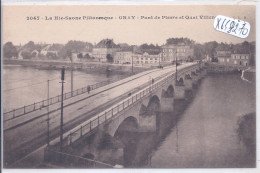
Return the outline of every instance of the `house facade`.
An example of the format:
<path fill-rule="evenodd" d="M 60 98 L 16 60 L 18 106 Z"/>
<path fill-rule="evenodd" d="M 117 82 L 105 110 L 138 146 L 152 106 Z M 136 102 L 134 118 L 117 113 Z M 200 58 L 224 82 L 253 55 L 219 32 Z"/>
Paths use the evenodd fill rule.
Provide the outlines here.
<path fill-rule="evenodd" d="M 107 56 L 109 55 L 113 57 L 115 56 L 115 52 L 116 52 L 120 51 L 120 47 L 114 43 L 112 39 L 103 39 L 105 40 L 101 40 L 96 46 L 95 45 L 92 51 L 92 56 L 96 59 L 101 62 L 107 62 Z"/>
<path fill-rule="evenodd" d="M 183 61 L 187 61 L 189 58 L 194 56 L 194 50 L 191 46 L 187 45 L 183 44 L 185 43 L 179 43 L 181 44 L 176 44 L 166 45 L 162 46 L 162 61 L 166 63 L 171 63 L 177 60 L 176 59 L 176 57 L 178 62 L 178 60 Z"/>
<path fill-rule="evenodd" d="M 132 60 L 133 62 L 133 64 L 138 65 L 159 65 L 159 64 L 161 60 L 160 58 L 161 54 L 159 53 L 154 54 L 145 52 L 144 53 L 128 51 L 118 51 L 120 52 L 116 52 L 114 58 L 114 63 L 117 64 L 132 64 Z"/>
<path fill-rule="evenodd" d="M 51 47 L 54 45 L 49 44 L 51 45 L 48 45 L 42 49 L 40 53 L 41 53 L 41 54 L 46 56 L 47 54 L 48 53 L 52 53 L 56 55 L 57 57 L 58 53 L 58 50 L 51 50 Z"/>
<path fill-rule="evenodd" d="M 235 53 L 231 55 L 231 63 L 235 65 L 246 66 L 250 65 L 249 64 L 249 54 L 242 54 Z"/>
<path fill-rule="evenodd" d="M 154 54 L 145 52 L 142 54 L 136 54 L 136 56 L 134 56 L 134 63 L 137 65 L 159 65 L 161 62 L 161 53 L 156 53 Z"/>
<path fill-rule="evenodd" d="M 220 46 L 216 48 L 216 50 L 218 61 L 219 64 L 228 65 L 244 66 L 248 66 L 249 64 L 249 60 L 250 56 L 248 50 L 246 50 L 240 47 L 232 48 L 230 46 L 224 45 L 220 45 Z"/>
<path fill-rule="evenodd" d="M 114 59 L 114 63 L 117 64 L 132 64 L 132 58 L 133 60 L 135 55 L 136 56 L 136 54 L 135 54 L 131 51 L 118 51 L 120 52 L 115 52 Z"/>

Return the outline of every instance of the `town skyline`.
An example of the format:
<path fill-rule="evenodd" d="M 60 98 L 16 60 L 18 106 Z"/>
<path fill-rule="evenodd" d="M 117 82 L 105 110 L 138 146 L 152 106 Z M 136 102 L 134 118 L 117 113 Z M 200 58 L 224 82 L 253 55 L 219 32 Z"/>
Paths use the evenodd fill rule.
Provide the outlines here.
<path fill-rule="evenodd" d="M 36 44 L 45 44 L 49 45 L 54 44 L 60 44 L 64 45 L 68 43 L 70 41 L 78 41 L 92 44 L 94 46 L 98 44 L 101 41 L 106 39 L 113 40 L 115 44 L 128 44 L 130 46 L 139 46 L 145 44 L 149 44 L 147 45 L 153 44 L 154 46 L 159 45 L 157 46 L 162 46 L 166 44 L 167 42 L 166 40 L 170 38 L 186 38 L 188 37 L 172 37 L 166 38 L 164 43 L 161 44 L 157 43 L 143 42 L 139 44 L 129 44 L 129 43 L 125 41 L 126 42 L 118 42 L 114 40 L 116 39 L 105 37 L 107 38 L 102 38 L 99 40 L 95 42 L 91 42 L 87 40 L 68 40 L 64 42 L 50 42 L 40 41 L 28 40 L 27 42 L 23 43 L 14 44 L 16 43 L 12 41 L 7 41 L 3 43 L 3 45 L 9 42 L 13 43 L 14 46 L 22 46 L 30 42 L 31 41 L 35 43 Z M 223 41 L 219 42 L 215 40 L 213 40 L 205 42 L 197 42 L 197 41 L 190 38 L 188 38 L 194 41 L 195 41 L 195 44 L 203 44 L 211 42 L 215 42 L 215 41 L 220 44 L 220 43 L 229 44 L 241 44 L 246 41 L 251 43 L 256 41 L 254 40 L 250 41 L 246 40 L 242 40 L 239 42 L 231 42 Z"/>

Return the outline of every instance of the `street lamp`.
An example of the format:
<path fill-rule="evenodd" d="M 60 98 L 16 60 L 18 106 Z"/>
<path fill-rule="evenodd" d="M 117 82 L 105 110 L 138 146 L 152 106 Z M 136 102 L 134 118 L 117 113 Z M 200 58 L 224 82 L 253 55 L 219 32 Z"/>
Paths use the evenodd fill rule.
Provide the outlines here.
<path fill-rule="evenodd" d="M 60 151 L 62 151 L 63 141 L 63 100 L 64 86 L 65 72 L 65 68 L 63 67 L 61 71 L 61 81 L 60 83 L 62 84 L 61 95 L 61 114 L 60 129 Z"/>
<path fill-rule="evenodd" d="M 48 110 L 47 119 L 47 145 L 49 146 L 50 139 L 50 135 L 49 128 L 50 127 L 49 120 L 50 120 L 49 115 L 49 84 L 50 80 L 48 80 L 47 83 L 47 91 L 48 89 L 47 93 L 48 91 L 47 96 L 47 105 L 48 103 L 47 112 Z"/>
<path fill-rule="evenodd" d="M 177 52 L 176 50 L 176 55 L 175 59 L 176 63 L 176 73 L 175 80 L 177 83 Z"/>
<path fill-rule="evenodd" d="M 133 73 L 133 51 L 134 47 L 132 45 L 132 75 Z"/>

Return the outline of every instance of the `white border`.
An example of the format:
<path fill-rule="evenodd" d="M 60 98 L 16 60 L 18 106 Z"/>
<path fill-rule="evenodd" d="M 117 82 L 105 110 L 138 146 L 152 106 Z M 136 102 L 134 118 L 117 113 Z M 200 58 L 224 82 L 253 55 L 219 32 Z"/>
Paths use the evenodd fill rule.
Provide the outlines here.
<path fill-rule="evenodd" d="M 1 26 L 2 26 L 2 9 L 2 5 L 161 5 L 167 5 L 165 4 L 174 5 L 189 5 L 187 4 L 196 5 L 235 5 L 239 4 L 244 5 L 256 5 L 256 88 L 260 88 L 259 80 L 260 82 L 259 70 L 257 67 L 260 67 L 259 55 L 260 47 L 258 43 L 260 39 L 259 28 L 260 30 L 260 2 L 257 0 L 221 0 L 217 1 L 203 0 L 164 0 L 156 1 L 158 0 L 119 0 L 115 1 L 111 0 L 105 1 L 97 1 L 91 0 L 87 1 L 81 0 L 72 1 L 66 0 L 68 1 L 56 0 L 52 1 L 48 0 L 2 0 L 1 11 Z M 243 173 L 247 172 L 252 173 L 256 173 L 260 172 L 259 164 L 260 162 L 260 147 L 259 143 L 260 135 L 260 127 L 258 115 L 259 109 L 259 104 L 258 104 L 260 100 L 259 96 L 259 92 L 257 89 L 256 94 L 256 104 L 257 136 L 257 159 L 256 157 L 257 164 L 257 168 L 214 168 L 208 169 L 204 168 L 186 169 L 36 169 L 3 169 L 3 164 L 1 163 L 1 170 L 5 173 L 31 173 L 40 172 L 38 173 L 46 172 L 55 173 L 53 172 L 65 173 L 78 172 L 76 173 L 94 172 L 99 173 L 103 172 L 110 173 L 108 172 L 140 173 L 138 172 L 147 173 L 159 173 L 163 172 L 170 173 L 186 173 L 190 172 L 201 173 L 209 173 L 207 172 L 217 173 L 221 172 L 226 173 Z M 1 162 L 3 161 L 3 140 L 1 140 Z M 2 31 L 2 27 L 1 28 L 1 44 L 2 46 Z M 1 69 L 1 85 L 2 83 L 2 67 Z M 1 58 L 3 54 L 2 47 L 1 47 Z M 1 137 L 3 136 L 3 132 L 1 128 Z M 1 127 L 3 127 L 2 120 L 1 122 Z M 2 105 L 1 107 L 1 116 L 2 114 Z M 2 93 L 1 95 L 1 101 L 2 99 Z M 2 63 L 2 58 L 1 59 L 1 65 Z"/>

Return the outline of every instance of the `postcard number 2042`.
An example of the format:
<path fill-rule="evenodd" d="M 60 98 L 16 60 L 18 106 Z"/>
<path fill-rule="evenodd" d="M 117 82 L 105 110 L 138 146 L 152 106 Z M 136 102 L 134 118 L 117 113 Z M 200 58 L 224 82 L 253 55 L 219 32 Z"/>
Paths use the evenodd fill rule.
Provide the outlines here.
<path fill-rule="evenodd" d="M 26 20 L 40 20 L 40 16 L 28 16 L 27 15 Z"/>

